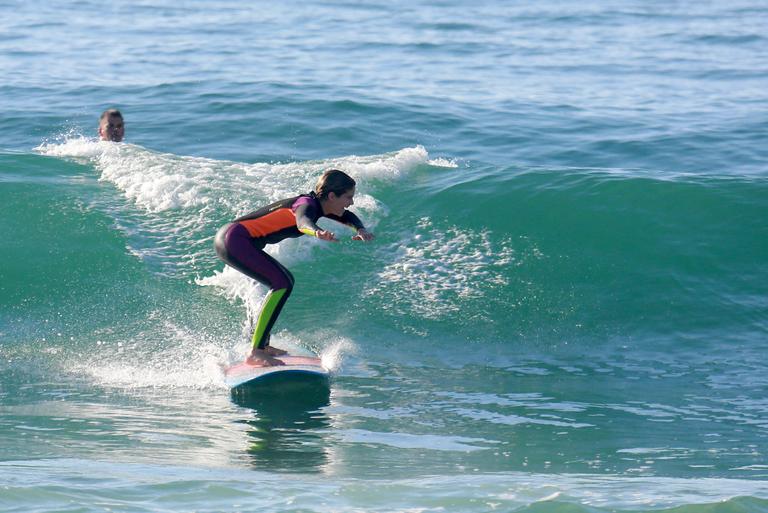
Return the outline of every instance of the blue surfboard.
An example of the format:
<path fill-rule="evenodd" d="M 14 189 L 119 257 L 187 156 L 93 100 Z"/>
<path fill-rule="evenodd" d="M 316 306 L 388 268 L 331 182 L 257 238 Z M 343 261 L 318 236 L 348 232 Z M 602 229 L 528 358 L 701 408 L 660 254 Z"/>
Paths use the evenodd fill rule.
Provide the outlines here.
<path fill-rule="evenodd" d="M 249 388 L 268 387 L 274 391 L 278 389 L 285 391 L 286 387 L 292 387 L 319 384 L 329 385 L 330 371 L 324 367 L 320 358 L 315 357 L 284 355 L 276 358 L 284 363 L 284 365 L 272 366 L 258 366 L 250 364 L 247 361 L 230 366 L 224 370 L 225 382 L 233 392 Z"/>

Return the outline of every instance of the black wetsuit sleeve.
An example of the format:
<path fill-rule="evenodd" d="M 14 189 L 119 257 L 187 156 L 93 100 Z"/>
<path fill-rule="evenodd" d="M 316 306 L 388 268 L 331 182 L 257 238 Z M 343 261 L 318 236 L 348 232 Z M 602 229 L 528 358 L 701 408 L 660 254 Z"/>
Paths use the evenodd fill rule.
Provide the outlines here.
<path fill-rule="evenodd" d="M 357 230 L 365 229 L 365 228 L 362 222 L 355 214 L 348 210 L 345 210 L 342 216 L 338 216 L 331 214 L 326 215 L 326 217 L 346 225 L 352 227 Z"/>
<path fill-rule="evenodd" d="M 316 236 L 316 232 L 321 230 L 321 228 L 317 226 L 316 221 L 320 216 L 315 205 L 307 203 L 298 206 L 294 212 L 296 220 L 296 226 L 302 233 L 313 236 Z"/>

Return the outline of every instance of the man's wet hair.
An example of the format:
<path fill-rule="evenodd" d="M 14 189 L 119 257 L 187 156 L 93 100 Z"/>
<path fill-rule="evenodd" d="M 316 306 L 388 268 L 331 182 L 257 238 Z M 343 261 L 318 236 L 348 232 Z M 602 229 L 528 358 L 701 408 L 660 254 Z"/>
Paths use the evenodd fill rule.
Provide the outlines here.
<path fill-rule="evenodd" d="M 123 118 L 122 113 L 117 109 L 112 108 L 114 109 L 108 109 L 103 112 L 100 117 L 100 121 L 103 120 L 108 117 L 118 117 Z"/>

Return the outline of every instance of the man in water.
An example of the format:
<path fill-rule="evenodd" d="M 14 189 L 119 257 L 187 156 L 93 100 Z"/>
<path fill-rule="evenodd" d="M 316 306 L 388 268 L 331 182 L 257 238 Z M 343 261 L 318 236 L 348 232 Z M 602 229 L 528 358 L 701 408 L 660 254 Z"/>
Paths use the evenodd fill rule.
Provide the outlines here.
<path fill-rule="evenodd" d="M 104 141 L 121 142 L 124 136 L 125 130 L 123 117 L 120 111 L 116 109 L 108 109 L 103 112 L 100 118 L 99 129 L 99 133 L 100 139 Z"/>

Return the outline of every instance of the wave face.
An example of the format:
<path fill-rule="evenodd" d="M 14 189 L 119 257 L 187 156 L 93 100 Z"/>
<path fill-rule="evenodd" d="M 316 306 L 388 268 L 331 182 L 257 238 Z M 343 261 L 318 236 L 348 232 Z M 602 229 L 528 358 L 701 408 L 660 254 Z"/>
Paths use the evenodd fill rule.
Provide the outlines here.
<path fill-rule="evenodd" d="M 76 283 L 97 281 L 104 272 L 92 265 L 135 268 L 136 276 L 126 275 L 127 287 L 159 277 L 183 287 L 212 285 L 226 295 L 246 300 L 263 293 L 216 260 L 210 239 L 220 225 L 261 205 L 311 188 L 323 169 L 340 166 L 359 180 L 356 210 L 379 235 L 374 245 L 343 244 L 338 250 L 305 238 L 270 247 L 271 252 L 290 266 L 306 285 L 309 304 L 314 296 L 327 298 L 330 304 L 354 304 L 357 315 L 342 327 L 350 331 L 362 319 L 424 338 L 422 343 L 437 351 L 447 336 L 457 343 L 559 345 L 565 343 L 609 345 L 633 340 L 665 350 L 668 343 L 703 342 L 721 336 L 759 341 L 766 330 L 764 288 L 768 250 L 765 199 L 768 181 L 760 177 L 682 175 L 661 177 L 642 171 L 583 168 L 469 167 L 445 160 L 432 160 L 423 147 L 405 148 L 389 154 L 281 164 L 249 164 L 163 154 L 132 145 L 111 145 L 80 138 L 39 148 L 43 155 L 69 158 L 62 161 L 34 155 L 7 157 L 13 167 L 38 166 L 51 177 L 8 179 L 8 213 L 22 212 L 21 204 L 45 205 L 38 217 L 23 215 L 16 221 L 22 234 L 35 234 L 35 226 L 63 234 L 61 252 L 75 254 L 98 243 L 109 244 L 111 252 L 77 259 Z M 34 244 L 21 238 L 17 253 L 8 253 L 8 267 L 19 266 Z M 30 290 L 26 275 L 15 273 L 7 287 L 18 295 Z M 301 331 L 316 322 L 298 312 L 285 323 Z M 358 271 L 352 284 L 329 289 L 322 284 L 343 282 L 351 265 Z M 45 203 L 47 186 L 64 192 L 55 204 Z M 52 294 L 67 294 L 68 285 L 45 284 Z M 55 222 L 43 222 L 39 216 L 54 216 Z M 100 226 L 102 233 L 81 227 Z"/>
<path fill-rule="evenodd" d="M 0 359 L 0 509 L 53 513 L 67 504 L 80 511 L 445 511 L 451 512 L 766 511 L 768 387 L 768 130 L 764 38 L 768 10 L 758 2 L 647 4 L 538 2 L 534 5 L 449 0 L 430 5 L 399 1 L 278 3 L 272 6 L 218 0 L 154 1 L 105 6 L 80 1 L 0 6 Z M 347 228 L 322 220 L 343 239 L 338 245 L 302 237 L 268 248 L 296 277 L 296 287 L 275 328 L 273 343 L 294 352 L 317 352 L 334 371 L 330 397 L 310 391 L 295 397 L 231 398 L 221 368 L 241 360 L 248 348 L 248 319 L 267 291 L 218 261 L 211 244 L 218 227 L 269 202 L 310 190 L 321 172 L 332 167 L 348 171 L 358 182 L 354 209 L 378 238 L 369 244 L 352 241 Z M 119 145 L 95 140 L 96 117 L 111 105 L 125 113 L 127 140 Z"/>
<path fill-rule="evenodd" d="M 257 308 L 266 291 L 214 258 L 211 239 L 219 226 L 255 207 L 310 188 L 323 169 L 339 166 L 358 178 L 355 210 L 378 235 L 375 243 L 326 244 L 306 237 L 269 248 L 296 276 L 297 292 L 280 318 L 273 344 L 320 353 L 336 372 L 333 403 L 320 410 L 318 423 L 305 432 L 300 408 L 286 423 L 300 444 L 331 444 L 348 460 L 333 472 L 353 475 L 364 460 L 397 458 L 444 473 L 468 460 L 482 472 L 603 473 L 685 479 L 750 479 L 764 474 L 759 448 L 764 437 L 765 335 L 767 181 L 759 177 L 691 175 L 659 176 L 648 172 L 614 169 L 473 166 L 431 155 L 420 145 L 385 154 L 291 163 L 243 163 L 159 153 L 136 145 L 103 143 L 80 138 L 40 146 L 37 154 L 5 154 L 3 191 L 8 247 L 3 253 L 3 358 L 9 363 L 5 384 L 18 387 L 26 378 L 45 381 L 52 372 L 65 377 L 64 393 L 79 395 L 93 388 L 182 411 L 193 397 L 203 396 L 202 408 L 211 414 L 226 394 L 220 366 L 237 361 L 247 349 L 247 313 Z M 323 450 L 292 470 L 317 471 L 337 461 Z M 254 454 L 254 459 L 287 471 L 283 456 Z M 284 429 L 257 417 L 252 437 L 264 429 Z M 185 460 L 190 454 L 162 443 L 171 458 Z M 570 497 L 576 486 L 563 481 L 555 493 Z M 350 425 L 328 432 L 337 417 Z M 77 457 L 102 450 L 104 439 Z M 111 416 L 111 401 L 97 405 Z M 439 481 L 436 494 L 454 485 Z M 431 454 L 427 463 L 420 460 L 420 450 Z M 327 221 L 342 236 L 346 229 Z M 363 461 L 352 455 L 364 447 Z"/>

